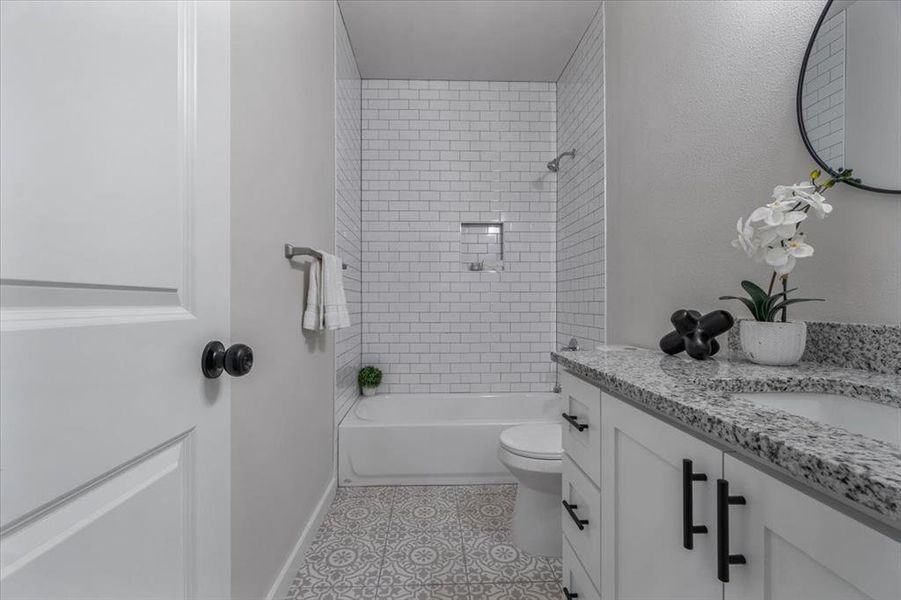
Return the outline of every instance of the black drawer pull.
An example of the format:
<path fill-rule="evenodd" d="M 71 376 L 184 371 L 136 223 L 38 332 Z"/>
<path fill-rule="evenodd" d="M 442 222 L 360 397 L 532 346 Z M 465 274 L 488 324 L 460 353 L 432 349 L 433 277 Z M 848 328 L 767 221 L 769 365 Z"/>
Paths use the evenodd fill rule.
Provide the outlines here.
<path fill-rule="evenodd" d="M 706 474 L 693 472 L 693 461 L 689 459 L 683 459 L 682 485 L 683 489 L 683 547 L 690 550 L 693 550 L 693 535 L 698 534 L 707 534 L 709 529 L 704 525 L 693 525 L 693 482 L 698 481 L 707 481 Z"/>
<path fill-rule="evenodd" d="M 589 521 L 585 519 L 580 519 L 574 510 L 578 508 L 578 505 L 568 503 L 565 499 L 561 502 L 573 521 L 575 523 L 579 530 L 584 530 Z"/>
<path fill-rule="evenodd" d="M 589 427 L 587 423 L 578 423 L 577 417 L 570 415 L 566 413 L 562 413 L 562 417 L 573 427 L 576 428 L 580 433 Z"/>
<path fill-rule="evenodd" d="M 578 598 L 579 598 L 579 594 L 574 592 L 570 592 L 565 585 L 562 590 L 565 598 L 567 599 L 565 600 L 572 600 Z"/>
<path fill-rule="evenodd" d="M 729 554 L 729 505 L 746 505 L 746 500 L 744 496 L 729 496 L 729 482 L 724 479 L 717 479 L 717 571 L 718 579 L 723 582 L 729 582 L 730 565 L 741 565 L 746 564 L 746 557 L 741 554 Z"/>

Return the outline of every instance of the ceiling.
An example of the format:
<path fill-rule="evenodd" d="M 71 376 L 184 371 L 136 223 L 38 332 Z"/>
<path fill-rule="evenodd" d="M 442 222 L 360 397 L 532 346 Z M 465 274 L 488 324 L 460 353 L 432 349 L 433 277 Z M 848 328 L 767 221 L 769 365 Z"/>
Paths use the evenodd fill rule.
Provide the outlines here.
<path fill-rule="evenodd" d="M 600 4 L 600 0 L 338 0 L 362 78 L 540 81 L 556 81 Z"/>

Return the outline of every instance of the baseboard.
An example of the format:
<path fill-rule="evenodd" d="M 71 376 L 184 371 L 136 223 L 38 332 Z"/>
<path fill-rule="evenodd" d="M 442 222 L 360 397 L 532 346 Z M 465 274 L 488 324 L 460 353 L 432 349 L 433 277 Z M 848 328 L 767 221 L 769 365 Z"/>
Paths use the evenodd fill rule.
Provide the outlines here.
<path fill-rule="evenodd" d="M 302 563 L 306 553 L 326 515 L 336 491 L 337 479 L 333 478 L 329 483 L 318 503 L 313 514 L 301 533 L 293 549 L 289 555 L 279 574 L 266 597 L 266 600 L 284 600 L 293 580 Z"/>

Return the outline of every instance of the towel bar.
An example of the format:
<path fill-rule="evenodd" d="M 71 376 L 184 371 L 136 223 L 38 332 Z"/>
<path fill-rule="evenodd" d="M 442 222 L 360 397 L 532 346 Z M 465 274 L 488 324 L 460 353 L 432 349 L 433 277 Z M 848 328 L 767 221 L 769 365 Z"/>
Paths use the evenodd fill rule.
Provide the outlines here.
<path fill-rule="evenodd" d="M 285 258 L 290 259 L 296 256 L 311 256 L 320 260 L 322 260 L 322 253 L 312 249 L 300 246 L 293 246 L 290 244 L 285 244 Z M 342 260 L 341 265 L 341 269 L 347 269 L 347 266 Z"/>
<path fill-rule="evenodd" d="M 314 249 L 307 247 L 297 247 L 286 243 L 284 246 L 284 252 L 285 258 L 290 259 L 295 256 L 310 256 L 322 260 L 322 254 Z M 347 264 L 342 262 L 342 269 L 348 269 Z"/>

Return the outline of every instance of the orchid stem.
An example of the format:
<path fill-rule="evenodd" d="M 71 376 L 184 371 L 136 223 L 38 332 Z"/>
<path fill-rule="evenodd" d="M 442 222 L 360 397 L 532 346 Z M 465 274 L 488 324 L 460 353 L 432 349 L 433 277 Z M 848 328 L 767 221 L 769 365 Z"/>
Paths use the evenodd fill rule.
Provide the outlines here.
<path fill-rule="evenodd" d="M 787 301 L 788 299 L 787 293 L 788 289 L 787 278 L 788 280 L 788 275 L 782 276 L 782 287 L 783 291 L 786 295 L 784 296 L 783 301 Z M 782 322 L 787 322 L 787 306 L 783 306 L 782 310 L 782 314 L 781 318 Z"/>
<path fill-rule="evenodd" d="M 767 293 L 768 297 L 772 295 L 774 285 L 777 273 L 774 271 L 772 274 Z"/>

